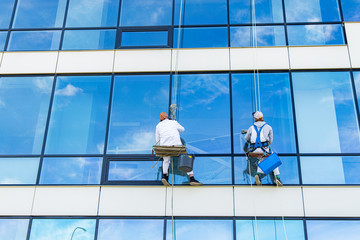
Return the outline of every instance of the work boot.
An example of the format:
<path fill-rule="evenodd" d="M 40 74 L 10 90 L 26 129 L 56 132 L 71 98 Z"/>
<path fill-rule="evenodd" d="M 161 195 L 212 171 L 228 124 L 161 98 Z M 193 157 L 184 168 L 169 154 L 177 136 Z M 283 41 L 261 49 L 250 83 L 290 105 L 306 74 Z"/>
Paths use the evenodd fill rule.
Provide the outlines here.
<path fill-rule="evenodd" d="M 256 185 L 261 186 L 262 185 L 261 181 L 261 177 L 262 179 L 265 175 L 266 174 L 258 173 L 255 175 L 255 179 Z"/>
<path fill-rule="evenodd" d="M 192 176 L 191 178 L 190 176 L 190 185 L 195 186 L 197 186 L 204 185 L 198 181 Z"/>
<path fill-rule="evenodd" d="M 277 175 L 275 176 L 274 185 L 279 186 L 283 186 L 283 184 L 280 179 L 279 175 Z"/>
<path fill-rule="evenodd" d="M 164 185 L 166 186 L 170 186 L 170 185 L 168 181 L 169 176 L 167 174 L 163 174 L 162 179 L 163 180 L 161 180 Z"/>

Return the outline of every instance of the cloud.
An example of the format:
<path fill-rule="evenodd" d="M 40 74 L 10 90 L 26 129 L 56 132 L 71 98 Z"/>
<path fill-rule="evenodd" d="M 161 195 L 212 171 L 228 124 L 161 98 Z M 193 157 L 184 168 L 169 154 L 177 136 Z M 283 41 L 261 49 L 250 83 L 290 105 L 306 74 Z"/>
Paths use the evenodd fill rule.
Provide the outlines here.
<path fill-rule="evenodd" d="M 337 29 L 337 26 L 335 25 L 327 25 L 323 26 L 317 25 L 306 25 L 305 27 L 306 31 L 306 35 L 307 41 L 312 42 L 320 43 L 324 44 L 328 41 L 335 39 L 334 33 Z"/>
<path fill-rule="evenodd" d="M 231 31 L 231 46 L 234 47 L 246 47 L 250 46 L 250 28 L 248 27 L 241 27 L 234 29 L 234 31 Z"/>
<path fill-rule="evenodd" d="M 5 107 L 6 105 L 6 103 L 4 101 L 0 100 L 0 107 Z"/>
<path fill-rule="evenodd" d="M 57 90 L 56 93 L 57 95 L 64 96 L 74 96 L 78 94 L 79 93 L 83 92 L 83 89 L 76 87 L 71 84 L 68 84 L 65 88 Z"/>
<path fill-rule="evenodd" d="M 49 80 L 49 78 L 36 78 L 34 81 L 35 86 L 39 89 L 41 90 L 41 92 L 46 94 L 50 94 L 52 89 L 52 81 Z"/>
<path fill-rule="evenodd" d="M 108 151 L 109 153 L 116 154 L 128 152 L 150 152 L 154 143 L 155 143 L 155 128 L 154 130 L 146 131 L 145 130 L 141 131 L 130 131 L 123 135 L 118 137 L 120 139 L 116 142 L 119 142 L 119 145 L 116 146 L 109 150 Z"/>

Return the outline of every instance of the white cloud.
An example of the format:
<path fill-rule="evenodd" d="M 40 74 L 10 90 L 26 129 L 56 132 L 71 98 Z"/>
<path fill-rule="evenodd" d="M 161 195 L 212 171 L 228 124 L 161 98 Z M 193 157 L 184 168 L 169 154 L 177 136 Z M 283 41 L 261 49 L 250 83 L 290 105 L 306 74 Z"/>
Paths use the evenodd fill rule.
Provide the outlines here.
<path fill-rule="evenodd" d="M 0 100 L 0 107 L 5 107 L 6 105 L 6 103 L 4 101 Z"/>
<path fill-rule="evenodd" d="M 327 40 L 328 41 L 334 39 L 334 33 L 336 30 L 337 26 L 331 25 L 322 26 L 318 25 L 306 25 L 305 27 L 306 31 L 306 35 L 307 41 L 325 44 Z"/>
<path fill-rule="evenodd" d="M 145 151 L 150 152 L 154 143 L 155 143 L 155 128 L 154 130 L 137 132 L 131 131 L 129 131 L 126 135 L 120 136 L 119 141 L 119 145 L 116 146 L 112 149 L 108 150 L 109 153 L 113 153 L 117 154 L 127 152 L 143 152 Z"/>
<path fill-rule="evenodd" d="M 34 81 L 35 86 L 43 92 L 43 93 L 50 94 L 52 89 L 52 81 L 48 81 L 50 80 L 47 78 L 36 78 Z"/>
<path fill-rule="evenodd" d="M 79 93 L 83 92 L 83 89 L 76 87 L 71 84 L 68 84 L 65 88 L 57 90 L 56 93 L 57 95 L 64 96 L 74 96 L 78 94 Z"/>

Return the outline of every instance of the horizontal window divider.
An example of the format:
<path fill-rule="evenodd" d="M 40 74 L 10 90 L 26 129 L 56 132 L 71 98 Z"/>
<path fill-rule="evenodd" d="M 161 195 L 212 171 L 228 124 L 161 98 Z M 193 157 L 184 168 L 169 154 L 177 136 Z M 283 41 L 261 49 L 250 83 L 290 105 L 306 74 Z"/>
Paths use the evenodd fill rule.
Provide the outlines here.
<path fill-rule="evenodd" d="M 84 184 L 86 183 L 82 184 L 42 184 L 40 183 L 35 186 L 46 187 L 86 187 L 84 188 L 89 187 L 101 187 L 101 184 Z"/>
<path fill-rule="evenodd" d="M 59 31 L 63 30 L 63 28 L 59 27 L 55 28 L 13 28 L 8 31 L 11 32 L 18 32 L 23 31 L 21 32 L 26 31 L 54 31 L 58 30 Z"/>
<path fill-rule="evenodd" d="M 296 25 L 321 25 L 336 24 L 342 24 L 342 22 L 340 21 L 333 21 L 329 22 L 287 22 L 286 24 L 287 26 Z"/>
<path fill-rule="evenodd" d="M 300 153 L 299 155 L 300 157 L 307 156 L 360 156 L 360 153 Z"/>
<path fill-rule="evenodd" d="M 22 155 L 18 154 L 20 155 L 0 155 L 0 158 L 40 158 L 41 156 L 40 154 L 36 155 Z"/>
<path fill-rule="evenodd" d="M 208 25 L 181 25 L 181 29 L 192 28 L 205 28 L 220 27 L 227 27 L 230 25 L 226 24 L 210 24 Z M 178 29 L 178 25 L 174 25 L 174 29 Z"/>
<path fill-rule="evenodd" d="M 163 184 L 160 179 L 159 181 L 107 181 L 102 185 L 105 186 L 163 186 Z"/>
<path fill-rule="evenodd" d="M 119 29 L 115 26 L 113 27 L 65 27 L 64 30 L 115 30 Z"/>
<path fill-rule="evenodd" d="M 256 26 L 285 26 L 285 24 L 283 23 L 256 23 Z M 242 24 L 236 23 L 238 24 L 229 24 L 230 27 L 252 27 L 253 25 L 254 24 L 248 23 L 240 23 Z"/>
<path fill-rule="evenodd" d="M 300 186 L 305 187 L 325 187 L 323 188 L 332 187 L 360 187 L 360 184 L 303 184 Z"/>
<path fill-rule="evenodd" d="M 43 158 L 49 158 L 49 157 L 54 158 L 71 157 L 98 157 L 102 157 L 105 155 L 101 154 L 44 154 Z"/>
<path fill-rule="evenodd" d="M 163 45 L 165 46 L 121 46 L 117 49 L 157 49 L 161 48 L 162 49 L 167 48 L 171 48 L 171 46 L 166 45 L 168 46 Z"/>
<path fill-rule="evenodd" d="M 160 31 L 170 31 L 172 27 L 173 26 L 151 26 L 149 27 L 121 27 L 119 28 L 121 32 L 150 32 L 155 31 L 153 32 Z"/>

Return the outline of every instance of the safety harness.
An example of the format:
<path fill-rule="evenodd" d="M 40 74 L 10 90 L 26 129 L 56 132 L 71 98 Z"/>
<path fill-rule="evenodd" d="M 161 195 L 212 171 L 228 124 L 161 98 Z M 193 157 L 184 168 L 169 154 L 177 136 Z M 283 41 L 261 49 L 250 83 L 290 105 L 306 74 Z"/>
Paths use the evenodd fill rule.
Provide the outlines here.
<path fill-rule="evenodd" d="M 256 141 L 255 143 L 250 143 L 250 148 L 252 149 L 248 152 L 254 152 L 257 148 L 261 148 L 264 153 L 264 154 L 268 154 L 272 153 L 269 151 L 269 152 L 264 149 L 267 147 L 269 147 L 269 143 L 268 141 L 262 142 L 261 141 L 260 133 L 265 125 L 267 124 L 265 123 L 260 129 L 254 124 L 253 126 L 256 132 L 257 132 L 257 136 Z"/>

